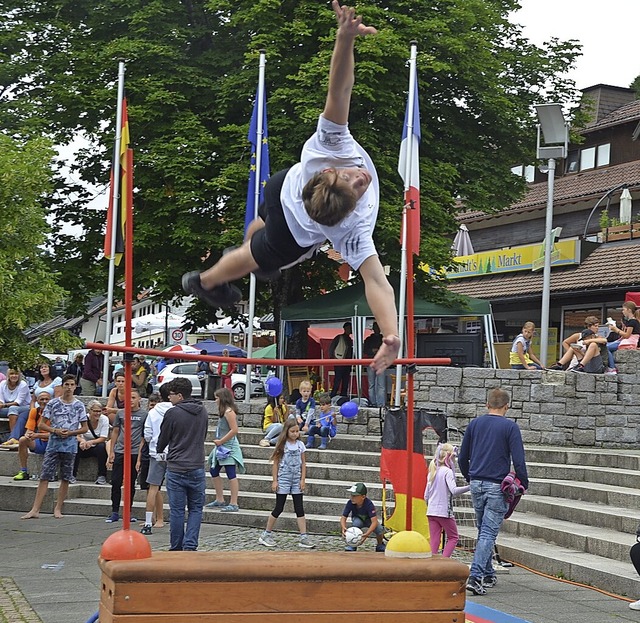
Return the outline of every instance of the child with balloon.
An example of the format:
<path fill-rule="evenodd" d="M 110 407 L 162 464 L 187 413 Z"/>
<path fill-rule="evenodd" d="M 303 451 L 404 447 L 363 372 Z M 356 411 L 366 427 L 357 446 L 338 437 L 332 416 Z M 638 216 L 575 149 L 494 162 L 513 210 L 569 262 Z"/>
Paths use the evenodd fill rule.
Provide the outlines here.
<path fill-rule="evenodd" d="M 263 447 L 268 447 L 276 444 L 277 439 L 283 429 L 284 424 L 289 416 L 289 409 L 286 403 L 286 398 L 282 392 L 283 387 L 281 381 L 276 377 L 271 377 L 266 383 L 266 389 L 268 396 L 263 419 L 263 430 L 265 437 L 259 441 L 259 445 Z"/>

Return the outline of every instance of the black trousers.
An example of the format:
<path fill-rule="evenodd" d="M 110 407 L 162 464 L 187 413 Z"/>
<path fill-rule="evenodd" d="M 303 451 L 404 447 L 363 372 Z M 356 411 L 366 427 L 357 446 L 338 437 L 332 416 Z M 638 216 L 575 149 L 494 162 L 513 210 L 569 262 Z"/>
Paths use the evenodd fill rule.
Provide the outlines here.
<path fill-rule="evenodd" d="M 351 371 L 352 366 L 334 366 L 334 381 L 332 390 L 330 395 L 333 397 L 339 394 L 343 396 L 349 396 Z"/>
<path fill-rule="evenodd" d="M 108 456 L 107 458 L 106 443 L 101 443 L 84 450 L 78 449 L 75 460 L 74 469 L 73 471 L 74 477 L 77 476 L 80 460 L 94 457 L 97 459 L 98 475 L 106 478 L 107 474 L 107 469 L 106 465 Z"/>
<path fill-rule="evenodd" d="M 124 454 L 116 453 L 112 469 L 112 487 L 111 491 L 112 513 L 119 513 L 119 509 L 122 495 L 121 491 L 123 483 L 124 467 Z M 133 504 L 137 474 L 135 467 L 137 460 L 137 455 L 131 455 L 130 489 L 131 497 L 131 504 Z"/>

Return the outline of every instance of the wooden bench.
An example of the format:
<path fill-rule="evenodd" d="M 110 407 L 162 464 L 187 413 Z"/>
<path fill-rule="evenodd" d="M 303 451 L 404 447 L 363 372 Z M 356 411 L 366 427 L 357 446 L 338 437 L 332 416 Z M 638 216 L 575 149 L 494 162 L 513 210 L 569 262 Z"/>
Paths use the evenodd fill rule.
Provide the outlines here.
<path fill-rule="evenodd" d="M 343 615 L 360 615 L 359 620 L 400 623 L 464 623 L 465 588 L 469 567 L 447 558 L 393 558 L 374 553 L 320 552 L 226 551 L 222 552 L 156 552 L 148 559 L 125 561 L 98 561 L 102 571 L 100 613 L 100 623 L 280 623 L 284 621 L 303 621 L 307 623 L 334 623 L 345 619 Z"/>

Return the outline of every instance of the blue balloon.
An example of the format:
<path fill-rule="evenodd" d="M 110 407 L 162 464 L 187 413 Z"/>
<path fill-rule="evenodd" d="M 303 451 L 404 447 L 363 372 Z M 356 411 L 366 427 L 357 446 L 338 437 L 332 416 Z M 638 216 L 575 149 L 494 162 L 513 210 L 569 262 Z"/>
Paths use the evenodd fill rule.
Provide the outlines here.
<path fill-rule="evenodd" d="M 266 382 L 266 390 L 268 395 L 272 397 L 278 397 L 282 392 L 283 386 L 282 382 L 279 378 L 275 377 L 270 377 Z"/>
<path fill-rule="evenodd" d="M 352 419 L 356 417 L 358 413 L 358 406 L 354 401 L 349 401 L 341 405 L 340 410 L 341 415 L 346 419 Z"/>

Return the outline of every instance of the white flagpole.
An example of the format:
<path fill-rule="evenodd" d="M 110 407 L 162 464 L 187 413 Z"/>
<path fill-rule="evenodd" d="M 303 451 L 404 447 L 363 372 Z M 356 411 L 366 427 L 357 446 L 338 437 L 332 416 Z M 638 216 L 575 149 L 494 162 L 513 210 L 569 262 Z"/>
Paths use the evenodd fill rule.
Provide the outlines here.
<path fill-rule="evenodd" d="M 264 133 L 263 123 L 264 109 L 264 87 L 266 56 L 265 50 L 260 50 L 259 65 L 259 78 L 256 104 L 257 108 L 256 141 L 256 178 L 254 186 L 254 221 L 258 216 L 259 201 L 261 178 L 260 180 L 262 153 L 262 141 Z M 252 357 L 256 291 L 256 278 L 254 274 L 250 272 L 249 315 L 247 354 L 248 359 Z M 245 403 L 250 403 L 251 385 L 251 374 L 252 368 L 251 364 L 247 364 L 246 369 L 245 398 Z"/>
<path fill-rule="evenodd" d="M 112 204 L 111 243 L 109 267 L 107 309 L 105 332 L 105 342 L 109 343 L 111 338 L 112 324 L 112 316 L 114 289 L 116 236 L 118 224 L 118 211 L 120 207 L 120 155 L 122 128 L 122 121 L 124 90 L 125 62 L 119 61 L 118 81 L 116 126 L 114 152 L 112 171 L 113 176 L 112 193 Z M 110 351 L 104 351 L 102 398 L 107 397 L 108 380 L 110 357 Z"/>
<path fill-rule="evenodd" d="M 407 254 L 413 251 L 407 249 L 407 226 L 409 206 L 405 204 L 402 217 L 403 227 L 399 303 L 399 320 L 398 333 L 400 340 L 400 354 L 404 353 L 406 306 L 407 272 Z M 407 137 L 413 142 L 413 120 L 416 77 L 417 44 L 412 41 L 409 64 L 409 87 L 407 105 Z M 413 149 L 408 148 L 405 164 L 404 187 L 404 195 L 408 192 L 411 178 Z M 396 381 L 394 401 L 396 406 L 401 405 L 402 365 L 398 364 L 396 368 Z"/>

